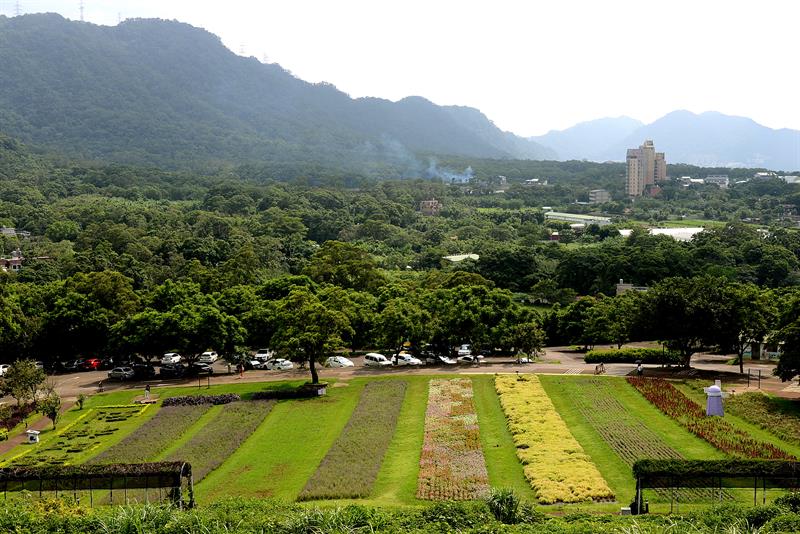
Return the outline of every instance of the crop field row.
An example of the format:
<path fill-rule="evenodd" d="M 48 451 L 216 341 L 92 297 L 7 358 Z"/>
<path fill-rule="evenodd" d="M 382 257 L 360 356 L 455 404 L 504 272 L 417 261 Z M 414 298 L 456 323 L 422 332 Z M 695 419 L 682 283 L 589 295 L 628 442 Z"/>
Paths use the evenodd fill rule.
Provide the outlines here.
<path fill-rule="evenodd" d="M 662 379 L 629 377 L 628 382 L 636 388 L 645 398 L 694 434 L 709 442 L 720 450 L 731 455 L 745 458 L 794 460 L 794 457 L 773 444 L 755 439 L 744 431 L 735 427 L 720 417 L 707 417 L 703 408 L 685 395 L 670 383 Z"/>
<path fill-rule="evenodd" d="M 274 405 L 274 401 L 243 401 L 228 404 L 212 419 L 197 432 L 184 444 L 166 457 L 170 461 L 186 461 L 191 463 L 194 481 L 198 482 L 224 462 L 229 456 L 235 453 L 240 446 L 255 430 L 263 421 Z"/>
<path fill-rule="evenodd" d="M 31 467 L 49 465 L 53 466 L 71 464 L 100 447 L 111 437 L 119 431 L 122 426 L 135 424 L 133 420 L 142 414 L 147 406 L 108 406 L 89 409 L 74 421 L 60 430 L 51 438 L 37 446 L 25 446 L 21 453 L 5 461 L 2 465 L 25 466 Z"/>
<path fill-rule="evenodd" d="M 632 466 L 638 459 L 682 459 L 682 455 L 663 441 L 661 437 L 647 426 L 634 412 L 624 406 L 614 395 L 613 383 L 606 378 L 590 377 L 575 377 L 568 379 L 562 378 L 558 379 L 559 386 L 571 397 L 579 413 L 586 421 L 627 465 Z M 696 488 L 692 489 L 681 489 L 678 496 L 680 500 L 720 498 L 720 491 Z M 662 496 L 669 497 L 669 493 L 660 492 Z M 731 498 L 726 494 L 722 494 L 723 498 Z"/>
<path fill-rule="evenodd" d="M 525 474 L 535 491 L 539 502 L 546 504 L 578 502 L 593 500 L 609 500 L 615 498 L 613 493 L 593 462 L 573 436 L 535 375 L 497 375 L 495 381 L 501 404 L 508 421 L 508 426 L 517 447 L 517 454 L 524 467 Z"/>
<path fill-rule="evenodd" d="M 428 402 L 425 418 L 424 440 L 421 454 L 418 479 L 417 498 L 427 500 L 469 500 L 485 496 L 489 490 L 488 475 L 480 439 L 477 415 L 473 401 L 472 380 L 463 378 L 453 379 L 430 379 Z"/>
<path fill-rule="evenodd" d="M 136 463 L 150 461 L 172 444 L 209 409 L 211 405 L 188 405 L 184 406 L 172 406 L 162 407 L 156 415 L 120 442 L 93 459 L 90 463 Z"/>
<path fill-rule="evenodd" d="M 346 498 L 362 498 L 369 495 L 384 459 L 385 453 L 391 442 L 406 392 L 406 381 L 381 381 L 368 383 L 362 391 L 359 402 L 342 432 L 329 450 L 314 474 L 308 481 L 300 495 L 300 500 Z"/>

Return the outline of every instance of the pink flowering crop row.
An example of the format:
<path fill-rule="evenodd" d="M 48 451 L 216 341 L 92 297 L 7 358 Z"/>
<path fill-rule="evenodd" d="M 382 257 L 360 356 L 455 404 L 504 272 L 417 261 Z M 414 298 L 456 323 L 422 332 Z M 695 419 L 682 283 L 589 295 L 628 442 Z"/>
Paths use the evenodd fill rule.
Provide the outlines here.
<path fill-rule="evenodd" d="M 649 401 L 692 433 L 705 440 L 720 450 L 734 456 L 755 459 L 775 459 L 794 460 L 795 458 L 772 444 L 754 439 L 747 433 L 733 426 L 722 418 L 706 416 L 704 409 L 685 395 L 666 380 L 636 377 L 629 377 L 628 382 L 632 385 Z"/>
<path fill-rule="evenodd" d="M 425 421 L 424 440 L 420 460 L 417 495 L 418 499 L 435 500 L 469 500 L 485 496 L 489 489 L 488 475 L 480 442 L 478 423 L 473 401 L 472 381 L 468 379 L 432 379 L 429 384 L 429 395 Z"/>

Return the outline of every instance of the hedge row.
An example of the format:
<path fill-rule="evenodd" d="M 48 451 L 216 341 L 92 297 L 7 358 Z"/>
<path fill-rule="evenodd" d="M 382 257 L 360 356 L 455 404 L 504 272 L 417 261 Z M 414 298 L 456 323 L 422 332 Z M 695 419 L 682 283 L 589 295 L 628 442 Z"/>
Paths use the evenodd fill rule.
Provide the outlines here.
<path fill-rule="evenodd" d="M 191 474 L 191 465 L 181 461 L 167 461 L 165 462 L 132 463 L 100 464 L 102 465 L 86 464 L 53 466 L 31 467 L 12 467 L 0 468 L 0 481 L 9 480 L 19 480 L 60 479 L 74 477 L 127 476 L 136 476 L 140 477 L 166 475 L 182 475 L 187 476 Z"/>
<path fill-rule="evenodd" d="M 757 476 L 800 479 L 800 462 L 792 461 L 768 460 L 730 459 L 719 460 L 643 459 L 634 463 L 633 468 L 634 476 L 641 477 L 655 476 L 684 477 Z"/>
<path fill-rule="evenodd" d="M 240 395 L 229 393 L 228 394 L 214 395 L 197 395 L 170 397 L 165 399 L 162 404 L 164 407 L 171 406 L 192 406 L 208 404 L 217 405 L 226 404 L 241 400 Z"/>
<path fill-rule="evenodd" d="M 681 363 L 680 354 L 672 351 L 665 351 L 661 349 L 637 348 L 625 348 L 623 349 L 601 349 L 591 350 L 586 353 L 584 359 L 586 363 L 634 363 L 640 359 L 642 363 L 655 364 L 676 364 Z"/>

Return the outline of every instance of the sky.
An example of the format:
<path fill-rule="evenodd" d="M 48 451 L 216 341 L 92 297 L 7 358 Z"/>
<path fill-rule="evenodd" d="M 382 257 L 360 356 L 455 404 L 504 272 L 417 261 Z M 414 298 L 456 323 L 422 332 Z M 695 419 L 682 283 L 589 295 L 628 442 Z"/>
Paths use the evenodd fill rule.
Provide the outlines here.
<path fill-rule="evenodd" d="M 648 123 L 673 110 L 710 111 L 749 117 L 769 127 L 800 129 L 800 71 L 798 67 L 800 3 L 793 0 L 670 0 L 631 1 L 535 0 L 264 0 L 260 1 L 152 0 L 83 0 L 85 21 L 113 26 L 124 18 L 151 17 L 180 20 L 216 33 L 232 51 L 279 64 L 309 82 L 328 81 L 353 97 L 373 96 L 396 100 L 415 94 L 442 105 L 465 105 L 481 109 L 498 127 L 527 137 L 592 119 L 627 115 Z M 57 12 L 70 19 L 80 20 L 80 0 L 18 0 L 20 12 Z M 11 16 L 17 11 L 16 0 L 0 0 L 0 14 Z"/>

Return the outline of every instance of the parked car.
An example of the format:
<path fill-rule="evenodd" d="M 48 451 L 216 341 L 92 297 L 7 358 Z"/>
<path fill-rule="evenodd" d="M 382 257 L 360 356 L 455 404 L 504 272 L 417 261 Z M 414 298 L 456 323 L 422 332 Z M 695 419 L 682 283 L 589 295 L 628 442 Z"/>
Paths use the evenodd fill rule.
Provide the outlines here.
<path fill-rule="evenodd" d="M 324 364 L 325 367 L 336 368 L 353 367 L 354 363 L 350 360 L 342 356 L 333 356 L 328 358 L 327 358 Z"/>
<path fill-rule="evenodd" d="M 9 364 L 0 364 L 0 376 L 4 376 L 8 370 L 12 366 Z"/>
<path fill-rule="evenodd" d="M 44 362 L 40 361 L 35 361 L 34 364 L 36 368 L 44 370 L 45 368 Z"/>
<path fill-rule="evenodd" d="M 462 344 L 459 348 L 457 352 L 458 357 L 459 356 L 467 356 L 471 355 L 472 351 L 471 345 L 467 344 Z"/>
<path fill-rule="evenodd" d="M 97 358 L 91 358 L 84 360 L 81 364 L 80 369 L 86 371 L 92 371 L 99 370 L 101 366 L 101 360 Z"/>
<path fill-rule="evenodd" d="M 197 362 L 187 367 L 184 374 L 191 376 L 200 376 L 211 375 L 213 374 L 213 370 L 212 366 L 206 363 Z"/>
<path fill-rule="evenodd" d="M 244 366 L 246 370 L 256 370 L 264 368 L 265 362 L 255 359 L 251 359 L 247 360 L 244 360 Z"/>
<path fill-rule="evenodd" d="M 125 380 L 134 378 L 135 374 L 134 370 L 129 367 L 117 367 L 108 372 L 108 378 L 113 379 Z"/>
<path fill-rule="evenodd" d="M 443 355 L 430 354 L 425 357 L 425 363 L 429 365 L 454 365 L 458 362 L 448 357 Z"/>
<path fill-rule="evenodd" d="M 100 361 L 100 367 L 99 367 L 101 370 L 112 369 L 117 366 L 114 359 L 110 357 L 105 357 L 107 358 L 101 358 Z M 130 365 L 124 365 L 127 366 L 132 366 Z"/>
<path fill-rule="evenodd" d="M 198 360 L 201 363 L 212 364 L 218 360 L 218 354 L 214 351 L 209 351 L 202 353 Z"/>
<path fill-rule="evenodd" d="M 141 363 L 136 363 L 130 366 L 134 372 L 135 378 L 140 379 L 147 379 L 152 378 L 156 376 L 156 371 L 153 365 L 149 364 Z"/>
<path fill-rule="evenodd" d="M 58 361 L 53 363 L 53 370 L 58 373 L 67 373 L 76 372 L 82 369 L 83 360 L 79 359 L 74 360 Z"/>
<path fill-rule="evenodd" d="M 279 359 L 273 359 L 269 361 L 264 365 L 264 369 L 271 370 L 288 370 L 293 368 L 293 363 L 285 359 L 277 358 Z"/>
<path fill-rule="evenodd" d="M 161 365 L 170 364 L 176 364 L 182 362 L 182 357 L 179 353 L 168 352 L 170 353 L 165 353 L 161 360 Z"/>
<path fill-rule="evenodd" d="M 258 349 L 253 358 L 260 361 L 265 362 L 274 358 L 275 354 L 273 350 L 265 348 L 261 348 L 263 349 Z"/>
<path fill-rule="evenodd" d="M 422 365 L 422 360 L 418 359 L 407 353 L 400 353 L 393 358 L 393 364 L 397 366 L 418 366 Z"/>
<path fill-rule="evenodd" d="M 463 355 L 465 356 L 460 356 L 457 358 L 457 362 L 466 364 L 469 363 L 475 364 L 479 364 L 482 358 L 481 356 Z"/>
<path fill-rule="evenodd" d="M 378 353 L 369 353 L 364 356 L 364 366 L 369 367 L 388 367 L 392 365 L 390 361 L 383 355 Z"/>
<path fill-rule="evenodd" d="M 162 365 L 159 372 L 159 376 L 165 378 L 178 378 L 183 376 L 186 372 L 186 366 L 180 363 L 169 363 Z"/>
<path fill-rule="evenodd" d="M 520 356 L 516 358 L 515 363 L 518 364 L 528 364 L 533 363 L 532 359 L 526 356 Z"/>

